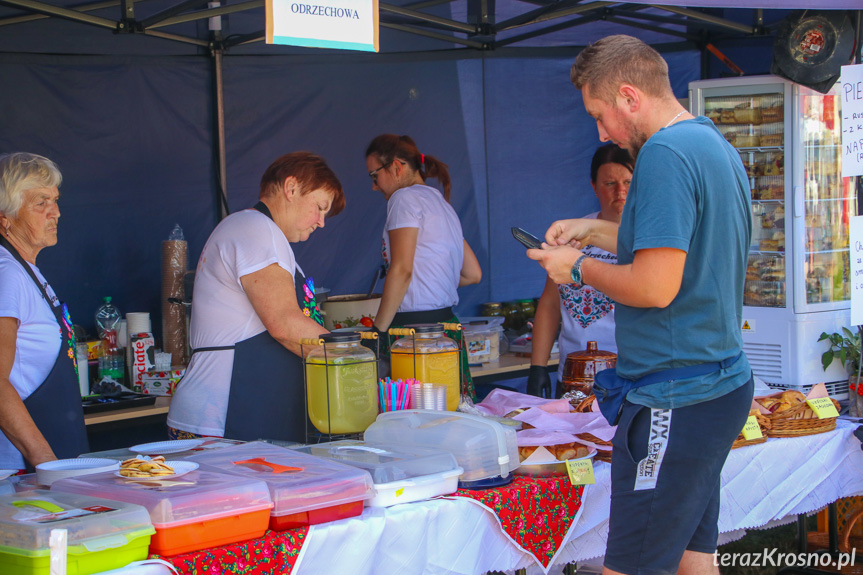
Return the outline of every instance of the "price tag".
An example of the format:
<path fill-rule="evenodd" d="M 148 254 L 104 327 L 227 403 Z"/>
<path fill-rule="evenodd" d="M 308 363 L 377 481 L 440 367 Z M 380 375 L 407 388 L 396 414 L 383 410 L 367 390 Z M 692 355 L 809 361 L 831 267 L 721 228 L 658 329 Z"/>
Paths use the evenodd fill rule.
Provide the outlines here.
<path fill-rule="evenodd" d="M 582 459 L 580 460 L 567 460 L 566 463 L 567 470 L 570 480 L 573 485 L 581 485 L 594 484 L 595 480 L 593 467 L 591 459 Z"/>
<path fill-rule="evenodd" d="M 822 397 L 823 398 L 807 399 L 807 403 L 819 419 L 838 417 L 839 414 L 830 398 Z"/>
<path fill-rule="evenodd" d="M 400 488 L 395 491 L 395 497 L 399 497 L 403 495 L 404 493 L 405 488 Z"/>
<path fill-rule="evenodd" d="M 750 415 L 747 419 L 742 432 L 745 440 L 749 441 L 763 437 L 759 424 L 755 415 Z"/>

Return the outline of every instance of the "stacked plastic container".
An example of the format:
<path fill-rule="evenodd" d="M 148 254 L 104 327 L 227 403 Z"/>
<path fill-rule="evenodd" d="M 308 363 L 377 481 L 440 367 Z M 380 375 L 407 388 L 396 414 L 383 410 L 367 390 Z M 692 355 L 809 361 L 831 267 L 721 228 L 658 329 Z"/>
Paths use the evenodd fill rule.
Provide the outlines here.
<path fill-rule="evenodd" d="M 137 505 L 75 494 L 34 490 L 0 497 L 0 573 L 7 575 L 25 575 L 48 574 L 50 570 L 50 532 L 54 529 L 65 529 L 67 533 L 66 575 L 87 575 L 122 567 L 131 562 L 145 559 L 154 530 L 146 509 Z"/>
<path fill-rule="evenodd" d="M 326 522 L 361 515 L 365 501 L 374 496 L 374 485 L 368 471 L 263 442 L 252 442 L 234 447 L 228 447 L 197 455 L 187 459 L 200 463 L 200 468 L 266 482 L 274 504 L 269 523 L 270 530 L 282 530 Z"/>
<path fill-rule="evenodd" d="M 198 470 L 171 479 L 135 481 L 119 477 L 112 473 L 104 473 L 59 480 L 52 485 L 52 493 L 61 492 L 99 496 L 108 499 L 136 504 L 146 508 L 156 532 L 149 547 L 152 553 L 169 556 L 208 548 L 263 536 L 268 526 L 270 513 L 273 506 L 266 483 L 250 478 L 243 478 Z"/>
<path fill-rule="evenodd" d="M 404 410 L 380 414 L 375 422 L 365 432 L 364 439 L 368 443 L 391 448 L 410 449 L 417 447 L 443 450 L 453 454 L 458 464 L 464 471 L 459 480 L 459 487 L 479 489 L 504 485 L 512 481 L 511 471 L 519 466 L 518 448 L 515 429 L 484 417 L 457 412 L 439 412 L 423 410 Z"/>
<path fill-rule="evenodd" d="M 340 462 L 366 470 L 370 473 L 375 485 L 375 495 L 367 504 L 374 507 L 386 507 L 397 504 L 418 501 L 455 492 L 458 486 L 458 478 L 464 472 L 451 453 L 439 450 L 416 447 L 390 447 L 351 440 L 346 440 L 295 448 L 300 452 Z"/>

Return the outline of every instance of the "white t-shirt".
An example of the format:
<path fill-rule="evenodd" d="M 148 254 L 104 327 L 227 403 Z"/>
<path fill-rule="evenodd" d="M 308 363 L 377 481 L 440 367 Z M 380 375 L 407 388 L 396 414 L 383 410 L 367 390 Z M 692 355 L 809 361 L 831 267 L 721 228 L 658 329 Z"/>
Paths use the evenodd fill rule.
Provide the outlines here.
<path fill-rule="evenodd" d="M 459 300 L 457 291 L 464 257 L 463 233 L 457 213 L 437 189 L 424 185 L 415 185 L 397 190 L 388 200 L 387 215 L 383 236 L 383 255 L 388 267 L 391 261 L 389 231 L 402 228 L 419 228 L 411 282 L 398 311 L 402 312 L 425 311 L 455 306 Z"/>
<path fill-rule="evenodd" d="M 566 355 L 573 352 L 586 350 L 588 341 L 596 341 L 598 349 L 617 353 L 617 348 L 615 340 L 614 303 L 609 297 L 592 287 L 586 285 L 576 289 L 570 284 L 558 285 L 562 326 L 559 338 L 560 362 L 558 369 L 558 378 L 562 377 Z M 616 255 L 591 245 L 584 248 L 581 252 L 606 263 L 617 264 Z M 584 218 L 594 219 L 598 216 L 598 212 L 584 216 Z"/>
<path fill-rule="evenodd" d="M 257 210 L 249 209 L 228 216 L 215 229 L 206 243 L 197 266 L 193 296 L 190 341 L 193 349 L 208 347 L 230 346 L 260 334 L 266 330 L 243 289 L 240 278 L 276 263 L 294 277 L 297 267 L 293 252 L 287 238 L 271 219 Z M 233 349 L 195 353 L 173 397 L 167 421 L 170 427 L 202 435 L 223 436 L 228 405 L 234 354 Z"/>
<path fill-rule="evenodd" d="M 54 367 L 62 341 L 61 329 L 54 314 L 40 291 L 27 272 L 6 249 L 0 247 L 0 317 L 13 317 L 19 320 L 14 361 L 10 375 L 10 381 L 23 400 L 27 399 L 43 382 Z M 0 432 L 0 469 L 23 469 L 25 464 L 21 454 L 4 435 Z M 55 306 L 60 304 L 52 289 L 36 266 L 28 263 L 33 270 Z"/>

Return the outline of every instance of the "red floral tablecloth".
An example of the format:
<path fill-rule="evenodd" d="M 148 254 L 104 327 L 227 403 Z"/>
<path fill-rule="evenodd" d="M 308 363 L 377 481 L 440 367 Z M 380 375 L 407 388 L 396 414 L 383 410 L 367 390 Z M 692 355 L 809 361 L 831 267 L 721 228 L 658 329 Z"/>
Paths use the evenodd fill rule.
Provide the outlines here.
<path fill-rule="evenodd" d="M 568 475 L 544 478 L 519 476 L 509 485 L 495 489 L 476 491 L 460 489 L 455 495 L 473 499 L 483 504 L 496 514 L 505 532 L 517 543 L 536 557 L 543 566 L 548 566 L 559 548 L 582 503 L 583 486 L 572 486 Z"/>
<path fill-rule="evenodd" d="M 183 575 L 226 575 L 231 574 L 254 575 L 285 575 L 290 574 L 296 562 L 308 532 L 308 526 L 281 532 L 267 531 L 263 537 L 223 546 L 171 557 L 153 556 L 169 562 Z"/>

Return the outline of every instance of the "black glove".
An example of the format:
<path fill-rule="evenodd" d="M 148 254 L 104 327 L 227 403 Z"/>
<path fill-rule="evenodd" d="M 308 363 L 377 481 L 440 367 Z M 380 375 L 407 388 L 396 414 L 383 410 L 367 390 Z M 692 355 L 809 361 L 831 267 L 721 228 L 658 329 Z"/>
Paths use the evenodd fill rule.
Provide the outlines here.
<path fill-rule="evenodd" d="M 549 374 L 545 366 L 537 365 L 531 365 L 528 378 L 527 387 L 527 394 L 545 398 L 551 398 L 551 382 Z"/>

